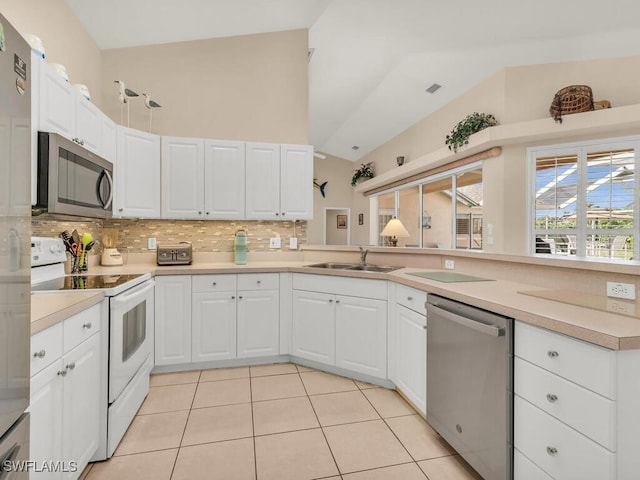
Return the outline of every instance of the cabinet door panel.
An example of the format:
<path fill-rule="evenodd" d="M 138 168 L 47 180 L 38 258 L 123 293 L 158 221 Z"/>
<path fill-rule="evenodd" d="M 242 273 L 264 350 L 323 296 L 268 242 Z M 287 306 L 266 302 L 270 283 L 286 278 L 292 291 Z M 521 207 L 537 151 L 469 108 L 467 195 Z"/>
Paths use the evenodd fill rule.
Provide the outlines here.
<path fill-rule="evenodd" d="M 415 312 L 403 306 L 397 306 L 396 319 L 396 362 L 395 381 L 398 387 L 421 412 L 426 415 L 426 317 Z"/>
<path fill-rule="evenodd" d="M 40 98 L 39 127 L 41 131 L 54 132 L 62 135 L 69 139 L 74 138 L 76 122 L 75 117 L 74 95 L 75 91 L 71 84 L 67 82 L 55 72 L 53 68 L 44 62 L 39 65 L 40 69 Z"/>
<path fill-rule="evenodd" d="M 279 293 L 276 289 L 268 291 L 239 291 L 238 307 L 237 340 L 237 349 L 238 357 L 245 357 L 275 355 L 279 354 Z"/>
<path fill-rule="evenodd" d="M 246 143 L 246 219 L 280 219 L 280 144 Z"/>
<path fill-rule="evenodd" d="M 204 175 L 206 180 L 205 199 L 205 217 L 213 219 L 242 219 L 245 215 L 245 142 L 206 140 L 205 145 L 205 160 Z"/>
<path fill-rule="evenodd" d="M 162 218 L 202 218 L 204 211 L 204 197 L 205 181 L 203 177 L 204 167 L 204 141 L 200 139 L 168 137 L 162 137 Z"/>
<path fill-rule="evenodd" d="M 293 220 L 298 219 L 311 219 L 313 215 L 313 147 L 309 145 L 281 145 L 281 189 L 280 198 L 281 218 Z"/>
<path fill-rule="evenodd" d="M 293 290 L 293 321 L 292 344 L 293 355 L 331 365 L 335 365 L 335 304 L 333 295 L 303 291 Z"/>
<path fill-rule="evenodd" d="M 386 310 L 387 306 L 385 301 L 342 296 L 336 296 L 336 318 L 335 322 L 336 336 L 336 366 L 382 378 L 386 378 L 386 349 L 387 333 Z"/>
<path fill-rule="evenodd" d="M 156 135 L 124 127 L 118 126 L 117 160 L 114 166 L 115 184 L 114 209 L 113 216 L 128 217 L 159 218 L 161 213 L 160 194 L 160 138 Z"/>
<path fill-rule="evenodd" d="M 62 415 L 64 423 L 62 440 L 63 446 L 63 458 L 76 460 L 81 469 L 86 465 L 98 448 L 100 424 L 99 412 L 101 399 L 100 394 L 100 367 L 101 363 L 100 346 L 100 336 L 98 332 L 63 357 L 63 366 L 68 373 L 64 378 L 64 402 Z M 78 474 L 71 472 L 65 474 L 63 478 L 73 478 Z"/>
<path fill-rule="evenodd" d="M 63 407 L 63 377 L 57 374 L 63 370 L 62 361 L 59 359 L 31 378 L 31 388 L 30 405 L 28 409 L 30 413 L 30 445 L 29 458 L 41 465 L 43 461 L 49 461 L 63 458 L 62 445 L 62 425 L 63 419 L 61 414 Z M 61 479 L 61 472 L 31 472 L 30 478 L 39 479 Z"/>
<path fill-rule="evenodd" d="M 76 117 L 75 134 L 83 147 L 100 155 L 101 154 L 102 142 L 101 128 L 102 124 L 102 112 L 92 103 L 77 92 L 75 92 Z"/>
<path fill-rule="evenodd" d="M 234 292 L 222 292 L 220 293 L 201 293 L 193 294 L 192 319 L 193 324 L 192 341 L 192 362 L 228 359 L 236 358 L 236 296 Z"/>
<path fill-rule="evenodd" d="M 191 276 L 176 276 L 156 277 L 155 308 L 155 365 L 170 365 L 191 362 Z"/>

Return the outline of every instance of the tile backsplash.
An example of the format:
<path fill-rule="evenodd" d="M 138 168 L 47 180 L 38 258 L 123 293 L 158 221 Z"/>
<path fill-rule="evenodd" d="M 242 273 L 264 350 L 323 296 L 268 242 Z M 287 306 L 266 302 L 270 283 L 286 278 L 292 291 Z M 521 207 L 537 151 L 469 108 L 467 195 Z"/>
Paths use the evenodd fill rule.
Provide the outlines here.
<path fill-rule="evenodd" d="M 148 253 L 147 242 L 148 237 L 155 237 L 159 244 L 175 243 L 183 241 L 191 241 L 195 252 L 233 252 L 234 235 L 237 229 L 244 228 L 248 233 L 248 251 L 252 252 L 269 251 L 269 237 L 280 236 L 282 239 L 282 251 L 287 249 L 289 236 L 297 236 L 299 245 L 307 244 L 307 221 L 219 221 L 189 220 L 150 220 L 128 219 L 91 220 L 72 221 L 44 216 L 32 217 L 33 236 L 57 237 L 63 230 L 77 229 L 80 234 L 90 232 L 97 244 L 91 254 L 98 255 L 102 253 L 102 228 L 115 228 L 119 229 L 118 248 L 122 253 Z"/>

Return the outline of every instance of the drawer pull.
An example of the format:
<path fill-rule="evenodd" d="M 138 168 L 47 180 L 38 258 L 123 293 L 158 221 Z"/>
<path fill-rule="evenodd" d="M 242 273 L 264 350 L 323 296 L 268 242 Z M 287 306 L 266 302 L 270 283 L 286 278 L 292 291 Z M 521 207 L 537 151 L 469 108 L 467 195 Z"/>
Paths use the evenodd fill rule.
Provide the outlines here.
<path fill-rule="evenodd" d="M 329 303 L 333 303 L 333 299 L 329 299 Z"/>
<path fill-rule="evenodd" d="M 554 394 L 547 394 L 546 397 L 549 402 L 552 403 L 556 402 L 558 400 L 558 396 Z"/>
<path fill-rule="evenodd" d="M 546 452 L 551 456 L 552 456 L 556 455 L 558 451 L 557 448 L 553 447 L 546 446 Z"/>
<path fill-rule="evenodd" d="M 336 300 L 336 303 L 340 303 L 340 300 Z"/>
<path fill-rule="evenodd" d="M 92 327 L 92 322 L 88 322 L 82 325 L 82 327 L 86 329 L 91 329 Z"/>
<path fill-rule="evenodd" d="M 231 296 L 231 299 L 235 299 L 236 297 L 235 296 Z"/>
<path fill-rule="evenodd" d="M 421 327 L 424 328 L 422 329 L 426 331 L 427 330 L 427 326 L 425 325 Z"/>
<path fill-rule="evenodd" d="M 60 370 L 62 371 L 58 371 L 57 374 L 59 376 L 66 376 L 67 374 L 67 370 Z"/>
<path fill-rule="evenodd" d="M 66 369 L 70 370 L 74 370 L 76 366 L 75 362 L 73 362 L 71 363 L 67 365 L 66 364 Z"/>
<path fill-rule="evenodd" d="M 46 354 L 46 351 L 43 349 L 39 351 L 34 353 L 33 356 L 37 358 L 44 358 Z"/>
<path fill-rule="evenodd" d="M 242 298 L 243 300 L 243 296 L 242 296 L 237 297 L 241 300 Z"/>
<path fill-rule="evenodd" d="M 547 355 L 551 358 L 555 358 L 559 356 L 559 354 L 558 352 L 553 350 L 549 350 L 547 353 Z"/>
<path fill-rule="evenodd" d="M 217 284 L 217 282 L 212 282 L 212 286 L 214 286 L 214 288 Z"/>
<path fill-rule="evenodd" d="M 257 284 L 260 285 L 261 284 L 261 280 L 257 280 Z"/>
<path fill-rule="evenodd" d="M 408 301 L 412 301 L 413 299 L 413 297 L 409 296 L 407 298 Z"/>

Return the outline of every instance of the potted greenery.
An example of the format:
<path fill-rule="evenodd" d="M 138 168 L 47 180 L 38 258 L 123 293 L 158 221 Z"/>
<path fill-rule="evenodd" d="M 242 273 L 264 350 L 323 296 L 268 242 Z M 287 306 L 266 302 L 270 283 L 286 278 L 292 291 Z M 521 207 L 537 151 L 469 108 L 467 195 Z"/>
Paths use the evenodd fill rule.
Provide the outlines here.
<path fill-rule="evenodd" d="M 446 138 L 445 142 L 448 146 L 449 150 L 453 150 L 455 152 L 464 145 L 468 144 L 468 140 L 471 135 L 484 129 L 498 124 L 498 123 L 494 115 L 474 112 L 458 123 L 456 126 Z"/>
<path fill-rule="evenodd" d="M 361 164 L 361 167 L 354 171 L 354 174 L 351 181 L 351 185 L 354 187 L 361 178 L 374 178 L 373 166 L 373 162 L 370 162 L 366 164 Z"/>

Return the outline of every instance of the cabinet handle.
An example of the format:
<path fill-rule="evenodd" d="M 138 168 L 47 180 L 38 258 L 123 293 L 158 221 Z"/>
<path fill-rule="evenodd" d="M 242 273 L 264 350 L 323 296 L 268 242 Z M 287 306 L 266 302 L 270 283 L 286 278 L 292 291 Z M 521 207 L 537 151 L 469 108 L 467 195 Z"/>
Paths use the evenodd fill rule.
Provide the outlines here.
<path fill-rule="evenodd" d="M 123 208 L 119 208 L 118 211 L 121 212 L 123 211 Z"/>
<path fill-rule="evenodd" d="M 559 356 L 559 354 L 558 352 L 553 350 L 549 350 L 547 353 L 547 355 L 551 358 L 555 358 Z"/>
<path fill-rule="evenodd" d="M 285 212 L 282 212 L 282 216 L 285 216 Z"/>
<path fill-rule="evenodd" d="M 39 351 L 34 353 L 33 356 L 39 358 L 44 358 L 46 354 L 46 351 L 43 349 Z"/>
<path fill-rule="evenodd" d="M 201 215 L 202 215 L 203 212 L 202 211 L 198 211 L 198 214 Z"/>
<path fill-rule="evenodd" d="M 206 212 L 206 215 L 210 215 L 210 212 Z"/>
<path fill-rule="evenodd" d="M 241 300 L 242 298 L 243 300 L 243 296 L 242 296 L 237 297 Z"/>
<path fill-rule="evenodd" d="M 258 279 L 256 283 L 259 285 L 261 284 L 261 281 L 259 280 Z"/>
<path fill-rule="evenodd" d="M 547 394 L 546 397 L 549 402 L 552 403 L 556 402 L 558 400 L 558 396 L 554 394 Z"/>
<path fill-rule="evenodd" d="M 329 303 L 333 303 L 334 300 L 333 299 L 329 299 Z"/>
<path fill-rule="evenodd" d="M 69 370 L 74 370 L 76 366 L 75 362 L 73 362 L 69 364 L 64 367 Z"/>
<path fill-rule="evenodd" d="M 546 447 L 546 451 L 549 455 L 553 456 L 557 454 L 558 452 L 557 448 L 548 446 Z"/>
<path fill-rule="evenodd" d="M 57 374 L 59 376 L 65 376 L 67 375 L 67 371 L 66 369 L 64 370 L 58 371 Z"/>
<path fill-rule="evenodd" d="M 92 327 L 92 322 L 88 322 L 82 325 L 82 327 L 86 329 L 91 329 Z"/>
<path fill-rule="evenodd" d="M 336 303 L 340 303 L 340 300 L 336 300 Z"/>
<path fill-rule="evenodd" d="M 421 327 L 424 328 L 422 329 L 426 331 L 427 330 L 427 326 L 425 325 Z"/>
<path fill-rule="evenodd" d="M 407 298 L 408 301 L 412 301 L 413 299 L 413 297 L 409 296 Z"/>
<path fill-rule="evenodd" d="M 212 286 L 214 286 L 214 288 L 217 284 L 217 282 L 212 282 Z"/>
<path fill-rule="evenodd" d="M 236 297 L 235 296 L 231 296 L 231 299 L 235 299 Z"/>

